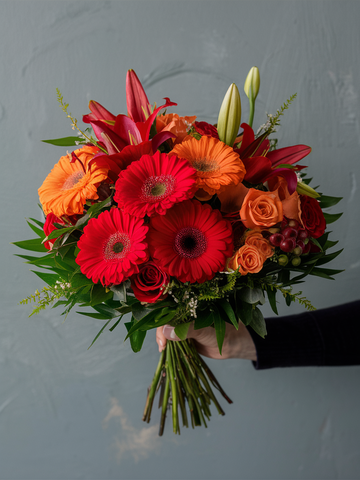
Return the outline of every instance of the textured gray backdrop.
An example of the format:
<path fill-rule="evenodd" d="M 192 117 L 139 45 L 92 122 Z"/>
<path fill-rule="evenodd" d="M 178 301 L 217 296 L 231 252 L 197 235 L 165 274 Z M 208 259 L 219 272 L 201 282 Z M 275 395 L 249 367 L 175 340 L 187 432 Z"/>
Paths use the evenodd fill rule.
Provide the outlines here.
<path fill-rule="evenodd" d="M 141 422 L 146 388 L 152 377 L 158 356 L 153 334 L 148 336 L 143 352 L 134 355 L 123 341 L 124 327 L 107 333 L 87 352 L 87 347 L 99 328 L 97 321 L 71 314 L 64 323 L 59 310 L 49 310 L 28 320 L 29 309 L 16 303 L 43 285 L 13 253 L 22 253 L 9 242 L 33 237 L 24 220 L 29 217 L 39 218 L 37 188 L 65 150 L 44 144 L 40 140 L 73 134 L 69 124 L 56 102 L 55 87 L 60 89 L 77 119 L 87 112 L 88 100 L 95 99 L 115 113 L 125 112 L 125 71 L 132 67 L 143 81 L 150 101 L 159 103 L 165 95 L 178 103 L 177 114 L 198 115 L 199 119 L 215 123 L 222 98 L 231 81 L 242 87 L 248 70 L 255 64 L 260 68 L 261 86 L 255 117 L 255 127 L 265 121 L 265 112 L 274 112 L 295 91 L 299 95 L 284 117 L 278 136 L 281 147 L 303 142 L 314 148 L 306 163 L 324 193 L 345 198 L 332 212 L 345 211 L 343 216 L 333 227 L 333 235 L 346 250 L 332 265 L 347 269 L 334 282 L 311 278 L 302 289 L 318 308 L 358 299 L 360 263 L 359 170 L 360 3 L 356 1 L 160 1 L 63 1 L 0 1 L 1 280 L 0 365 L 0 478 L 5 479 L 351 479 L 360 478 L 359 367 L 282 369 L 258 372 L 246 361 L 210 362 L 235 404 L 225 405 L 226 417 L 213 416 L 208 429 L 183 430 L 181 436 L 174 436 L 168 423 L 164 438 L 157 438 L 158 412 L 150 426 Z M 247 121 L 247 101 L 242 92 L 243 120 Z M 291 312 L 301 312 L 301 307 L 293 306 Z"/>

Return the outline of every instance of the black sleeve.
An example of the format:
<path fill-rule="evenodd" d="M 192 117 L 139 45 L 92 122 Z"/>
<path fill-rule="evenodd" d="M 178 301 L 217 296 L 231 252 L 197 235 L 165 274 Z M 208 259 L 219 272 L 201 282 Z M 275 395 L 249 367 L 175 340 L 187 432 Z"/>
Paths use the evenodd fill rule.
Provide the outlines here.
<path fill-rule="evenodd" d="M 249 331 L 255 344 L 257 352 L 257 362 L 253 362 L 256 369 L 262 369 L 278 367 L 311 366 L 329 366 L 360 365 L 360 300 L 329 308 L 282 317 L 274 317 L 266 319 L 267 335 L 263 340 L 249 327 Z"/>

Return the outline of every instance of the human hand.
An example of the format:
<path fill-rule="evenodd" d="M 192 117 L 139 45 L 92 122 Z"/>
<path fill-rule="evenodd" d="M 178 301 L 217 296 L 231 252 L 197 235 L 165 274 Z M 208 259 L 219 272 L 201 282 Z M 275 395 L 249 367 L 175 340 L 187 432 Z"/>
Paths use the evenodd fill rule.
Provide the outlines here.
<path fill-rule="evenodd" d="M 246 327 L 239 321 L 239 328 L 237 331 L 234 326 L 227 323 L 225 336 L 221 355 L 220 355 L 217 343 L 215 329 L 211 327 L 202 328 L 198 330 L 194 330 L 193 323 L 190 324 L 187 336 L 187 338 L 192 338 L 199 353 L 204 356 L 215 359 L 225 359 L 232 358 L 247 359 L 255 361 L 257 360 L 256 350 L 255 345 Z M 157 328 L 156 335 L 156 340 L 158 344 L 160 353 L 165 348 L 167 340 L 176 341 L 180 340 L 176 335 L 173 327 L 167 325 Z"/>

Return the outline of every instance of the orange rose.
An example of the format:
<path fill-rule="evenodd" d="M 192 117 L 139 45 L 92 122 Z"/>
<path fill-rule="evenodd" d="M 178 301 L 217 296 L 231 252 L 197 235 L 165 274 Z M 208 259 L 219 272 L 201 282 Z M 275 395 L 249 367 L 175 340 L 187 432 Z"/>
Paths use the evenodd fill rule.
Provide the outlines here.
<path fill-rule="evenodd" d="M 234 270 L 238 269 L 243 276 L 249 273 L 258 273 L 262 268 L 265 258 L 259 250 L 254 246 L 245 244 L 240 248 L 230 260 L 227 266 Z"/>
<path fill-rule="evenodd" d="M 188 136 L 188 132 L 196 118 L 196 116 L 187 116 L 181 117 L 177 114 L 166 114 L 164 115 L 160 115 L 156 117 L 156 126 L 157 132 L 165 131 L 169 131 L 175 134 L 177 138 L 171 139 L 174 145 L 180 143 Z"/>
<path fill-rule="evenodd" d="M 283 213 L 286 218 L 297 220 L 303 226 L 301 218 L 301 205 L 300 198 L 299 194 L 295 191 L 290 196 L 285 178 L 281 177 L 276 177 L 268 180 L 269 189 L 274 193 L 276 192 L 280 199 L 282 203 L 283 207 Z"/>
<path fill-rule="evenodd" d="M 245 245 L 251 245 L 257 248 L 259 252 L 263 255 L 265 259 L 272 257 L 276 249 L 271 245 L 269 241 L 263 237 L 260 231 L 251 230 L 245 234 Z"/>
<path fill-rule="evenodd" d="M 245 196 L 243 204 L 240 210 L 240 218 L 244 225 L 248 228 L 264 227 L 269 228 L 282 221 L 283 217 L 283 209 L 281 201 L 276 192 L 265 192 L 251 188 L 246 196 Z"/>

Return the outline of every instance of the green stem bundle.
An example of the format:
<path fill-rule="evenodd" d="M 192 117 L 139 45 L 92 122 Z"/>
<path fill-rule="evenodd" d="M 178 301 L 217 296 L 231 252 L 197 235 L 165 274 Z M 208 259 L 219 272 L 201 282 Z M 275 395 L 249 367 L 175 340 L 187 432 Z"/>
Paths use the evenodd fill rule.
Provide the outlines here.
<path fill-rule="evenodd" d="M 181 414 L 182 425 L 188 428 L 189 424 L 186 403 L 189 409 L 192 428 L 203 425 L 207 427 L 206 419 L 210 421 L 210 403 L 214 403 L 219 414 L 225 414 L 214 394 L 210 384 L 216 388 L 228 402 L 233 403 L 220 386 L 214 375 L 198 353 L 190 339 L 178 342 L 168 341 L 166 346 L 162 353 L 152 382 L 148 391 L 143 417 L 143 421 L 150 422 L 152 408 L 156 393 L 160 390 L 159 408 L 161 408 L 159 435 L 163 435 L 167 411 L 171 409 L 172 414 L 173 432 L 180 435 L 179 410 Z"/>

